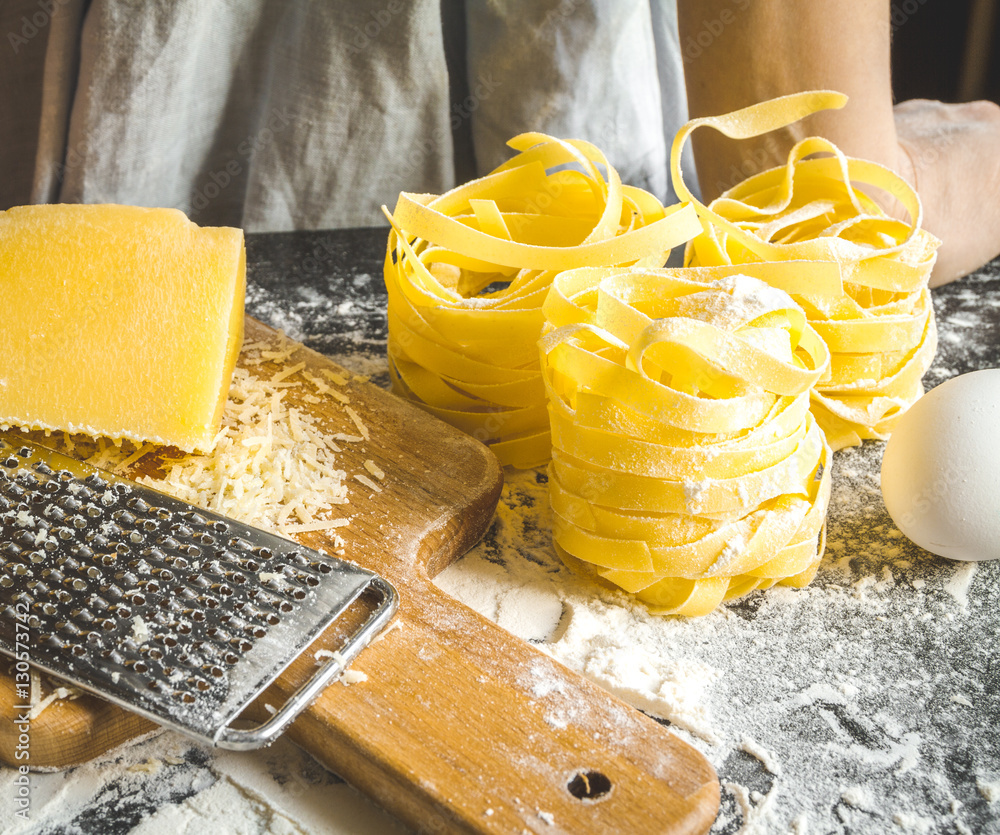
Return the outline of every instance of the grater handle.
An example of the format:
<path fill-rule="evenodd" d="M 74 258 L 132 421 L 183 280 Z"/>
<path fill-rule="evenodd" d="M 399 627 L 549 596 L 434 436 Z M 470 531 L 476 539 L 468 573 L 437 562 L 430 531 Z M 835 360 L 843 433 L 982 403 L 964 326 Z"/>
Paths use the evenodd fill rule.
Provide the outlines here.
<path fill-rule="evenodd" d="M 378 592 L 382 599 L 363 623 L 349 635 L 341 648 L 306 681 L 265 721 L 255 727 L 238 729 L 228 726 L 222 727 L 213 741 L 219 748 L 242 751 L 255 749 L 272 744 L 293 720 L 316 699 L 329 683 L 344 672 L 356 655 L 369 644 L 388 624 L 397 610 L 399 599 L 395 588 L 382 577 L 374 576 L 365 588 Z"/>

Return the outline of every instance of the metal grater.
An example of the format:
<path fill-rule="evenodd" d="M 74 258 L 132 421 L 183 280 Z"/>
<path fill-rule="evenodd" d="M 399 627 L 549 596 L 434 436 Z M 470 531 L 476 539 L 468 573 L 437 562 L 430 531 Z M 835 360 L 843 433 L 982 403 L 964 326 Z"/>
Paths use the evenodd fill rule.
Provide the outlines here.
<path fill-rule="evenodd" d="M 189 504 L 7 433 L 0 433 L 0 652 L 12 656 L 26 647 L 30 664 L 161 724 L 225 749 L 250 749 L 269 744 L 389 622 L 399 602 L 394 587 L 373 572 Z M 233 729 L 232 722 L 268 685 L 367 589 L 381 597 L 369 616 L 299 690 L 264 723 L 252 729 Z"/>

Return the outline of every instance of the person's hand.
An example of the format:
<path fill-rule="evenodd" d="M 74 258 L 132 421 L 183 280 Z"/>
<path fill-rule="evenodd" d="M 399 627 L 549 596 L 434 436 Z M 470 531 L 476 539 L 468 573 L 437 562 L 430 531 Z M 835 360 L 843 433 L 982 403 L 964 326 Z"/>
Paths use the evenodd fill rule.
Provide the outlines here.
<path fill-rule="evenodd" d="M 931 279 L 931 286 L 938 286 L 966 275 L 1000 254 L 1000 107 L 991 102 L 983 101 L 961 104 L 947 104 L 926 100 L 910 100 L 894 107 L 897 136 L 901 151 L 899 170 L 913 184 L 921 198 L 924 212 L 923 227 L 943 241 Z"/>
<path fill-rule="evenodd" d="M 698 131 L 692 140 L 703 195 L 707 202 L 749 174 L 784 163 L 789 148 L 803 136 L 818 135 L 829 139 L 850 157 L 874 161 L 897 171 L 915 186 L 924 206 L 924 227 L 943 241 L 930 284 L 938 286 L 975 270 L 1000 253 L 1000 108 L 986 101 L 952 106 L 918 99 L 892 107 L 889 6 L 882 0 L 829 0 L 823 3 L 790 3 L 785 0 L 740 0 L 733 11 L 733 0 L 677 0 L 681 43 L 709 41 L 696 58 L 685 59 L 685 79 L 691 116 L 717 115 L 777 96 L 804 90 L 838 90 L 850 98 L 843 110 L 821 112 L 791 126 L 755 140 L 735 142 L 711 131 Z"/>

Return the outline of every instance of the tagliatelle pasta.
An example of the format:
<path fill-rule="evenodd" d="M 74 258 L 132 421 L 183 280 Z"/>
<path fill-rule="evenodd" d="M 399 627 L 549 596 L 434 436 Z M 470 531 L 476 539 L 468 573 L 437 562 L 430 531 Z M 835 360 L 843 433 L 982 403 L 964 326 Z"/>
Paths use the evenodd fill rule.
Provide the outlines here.
<path fill-rule="evenodd" d="M 556 277 L 544 308 L 550 330 L 539 343 L 552 430 L 552 459 L 549 470 L 554 544 L 564 559 L 579 561 L 664 614 L 701 615 L 728 599 L 778 583 L 802 587 L 812 580 L 821 557 L 830 484 L 829 447 L 809 408 L 811 389 L 829 373 L 829 351 L 800 308 L 780 286 L 795 290 L 819 283 L 829 293 L 840 289 L 838 266 L 820 263 L 805 276 L 799 263 L 674 270 L 573 269 Z"/>
<path fill-rule="evenodd" d="M 822 296 L 809 289 L 793 295 L 831 351 L 831 374 L 812 394 L 812 408 L 833 449 L 854 445 L 867 438 L 885 439 L 900 416 L 923 392 L 921 378 L 930 365 L 937 345 L 928 281 L 939 241 L 921 228 L 922 209 L 915 191 L 895 173 L 873 162 L 849 158 L 824 138 L 808 138 L 793 146 L 786 165 L 752 176 L 706 206 L 694 199 L 683 180 L 679 158 L 688 136 L 699 127 L 710 127 L 736 139 L 750 138 L 784 126 L 818 110 L 842 107 L 847 97 L 833 92 L 808 92 L 772 100 L 723 116 L 691 120 L 675 137 L 671 165 L 676 193 L 694 204 L 703 222 L 703 232 L 687 246 L 685 263 L 694 266 L 797 260 L 839 264 L 845 291 L 837 297 Z M 868 185 L 896 198 L 909 214 L 909 223 L 893 219 L 862 189 Z M 807 264 L 802 267 L 807 275 L 813 268 Z"/>
<path fill-rule="evenodd" d="M 490 445 L 504 463 L 527 468 L 548 460 L 554 544 L 567 563 L 579 562 L 662 613 L 700 615 L 753 589 L 810 583 L 823 553 L 832 450 L 883 436 L 920 393 L 937 339 L 927 283 L 939 242 L 922 229 L 917 194 L 894 173 L 874 163 L 848 158 L 825 139 L 809 138 L 794 146 L 786 165 L 752 177 L 706 207 L 692 196 L 680 176 L 680 154 L 691 131 L 706 125 L 737 139 L 756 136 L 847 100 L 838 93 L 814 92 L 785 97 L 724 116 L 692 120 L 677 134 L 671 151 L 672 176 L 684 203 L 666 209 L 649 193 L 626 186 L 594 145 L 532 133 L 510 140 L 517 155 L 489 175 L 439 196 L 402 194 L 392 215 L 385 267 L 388 296 L 390 374 L 397 392 Z M 887 216 L 864 185 L 894 196 L 911 216 L 908 223 Z M 682 270 L 657 269 L 673 246 L 690 240 Z"/>
<path fill-rule="evenodd" d="M 666 210 L 649 192 L 622 184 L 617 173 L 599 150 L 587 142 L 556 139 L 540 133 L 525 133 L 507 143 L 519 153 L 489 175 L 439 195 L 401 194 L 392 216 L 384 273 L 388 291 L 389 361 L 394 390 L 439 417 L 491 445 L 502 462 L 523 468 L 543 463 L 550 457 L 549 427 L 536 343 L 543 326 L 542 304 L 555 274 L 571 267 L 641 264 L 660 267 L 671 249 L 691 239 L 702 228 L 690 204 L 678 204 Z"/>

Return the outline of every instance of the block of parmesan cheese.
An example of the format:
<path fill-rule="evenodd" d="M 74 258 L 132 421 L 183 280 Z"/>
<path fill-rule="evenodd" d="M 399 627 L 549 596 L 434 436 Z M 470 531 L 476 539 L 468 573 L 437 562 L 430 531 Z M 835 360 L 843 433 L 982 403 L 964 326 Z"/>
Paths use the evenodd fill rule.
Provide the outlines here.
<path fill-rule="evenodd" d="M 13 208 L 0 214 L 0 425 L 55 430 L 170 445 L 189 451 L 209 451 L 219 428 L 235 363 L 242 343 L 245 284 L 245 253 L 242 229 L 199 227 L 178 210 L 111 205 L 39 205 Z"/>

